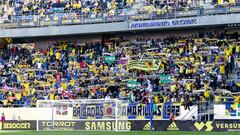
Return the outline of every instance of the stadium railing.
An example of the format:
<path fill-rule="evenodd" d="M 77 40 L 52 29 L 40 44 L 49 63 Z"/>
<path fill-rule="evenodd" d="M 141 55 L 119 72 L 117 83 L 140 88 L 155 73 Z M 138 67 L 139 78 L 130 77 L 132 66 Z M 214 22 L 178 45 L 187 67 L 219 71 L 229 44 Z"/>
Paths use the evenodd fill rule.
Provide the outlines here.
<path fill-rule="evenodd" d="M 225 7 L 221 6 L 222 7 L 206 8 L 200 8 L 202 7 L 197 8 L 183 9 L 185 8 L 167 10 L 160 13 L 155 12 L 149 13 L 146 11 L 142 11 L 130 9 L 121 9 L 116 11 L 115 15 L 110 15 L 106 12 L 107 13 L 95 14 L 83 14 L 77 11 L 71 12 L 66 12 L 50 14 L 46 15 L 32 14 L 21 16 L 13 16 L 2 18 L 0 22 L 0 29 L 10 29 L 34 27 L 45 27 L 52 26 L 75 25 L 92 24 L 103 23 L 111 23 L 116 22 L 135 21 L 148 20 L 165 19 L 175 18 L 192 17 L 201 16 L 216 15 L 236 13 L 240 13 L 240 6 L 229 6 Z"/>

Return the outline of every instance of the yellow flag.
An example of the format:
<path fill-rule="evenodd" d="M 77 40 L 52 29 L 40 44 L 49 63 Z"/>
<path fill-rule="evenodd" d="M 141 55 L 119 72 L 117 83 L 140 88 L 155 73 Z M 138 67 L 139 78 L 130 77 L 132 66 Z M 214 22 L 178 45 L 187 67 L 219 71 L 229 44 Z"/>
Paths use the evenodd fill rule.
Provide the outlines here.
<path fill-rule="evenodd" d="M 235 4 L 236 2 L 236 0 L 229 0 L 230 5 L 231 4 Z"/>
<path fill-rule="evenodd" d="M 218 0 L 218 5 L 222 5 L 223 4 L 223 0 Z"/>

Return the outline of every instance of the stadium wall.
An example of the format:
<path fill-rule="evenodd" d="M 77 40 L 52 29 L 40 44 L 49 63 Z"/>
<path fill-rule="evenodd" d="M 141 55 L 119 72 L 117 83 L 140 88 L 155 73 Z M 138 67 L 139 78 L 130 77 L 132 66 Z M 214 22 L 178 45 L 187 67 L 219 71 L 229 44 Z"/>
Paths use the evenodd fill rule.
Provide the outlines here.
<path fill-rule="evenodd" d="M 225 14 L 225 15 L 203 16 L 188 18 L 169 19 L 161 20 L 139 21 L 119 22 L 115 23 L 97 24 L 83 25 L 61 26 L 44 27 L 32 28 L 10 29 L 4 29 L 0 30 L 0 38 L 11 37 L 31 37 L 54 36 L 67 35 L 82 34 L 99 33 L 114 32 L 135 31 L 142 30 L 159 29 L 182 28 L 192 27 L 207 26 L 220 25 L 238 23 L 240 22 L 240 18 L 239 14 Z"/>

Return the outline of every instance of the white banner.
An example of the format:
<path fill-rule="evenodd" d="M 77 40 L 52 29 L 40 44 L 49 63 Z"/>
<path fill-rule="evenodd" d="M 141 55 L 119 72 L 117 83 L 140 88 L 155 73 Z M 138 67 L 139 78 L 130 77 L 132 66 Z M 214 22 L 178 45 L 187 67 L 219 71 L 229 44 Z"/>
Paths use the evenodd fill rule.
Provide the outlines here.
<path fill-rule="evenodd" d="M 218 105 L 214 105 L 214 119 L 240 119 L 240 104 L 236 105 L 238 104 L 220 104 Z"/>

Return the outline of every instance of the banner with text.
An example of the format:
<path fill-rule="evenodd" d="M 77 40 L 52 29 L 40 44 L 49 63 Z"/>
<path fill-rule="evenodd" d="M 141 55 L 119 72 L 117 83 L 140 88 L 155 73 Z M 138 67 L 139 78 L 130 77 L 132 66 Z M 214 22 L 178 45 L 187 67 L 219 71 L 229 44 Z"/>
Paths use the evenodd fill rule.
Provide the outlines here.
<path fill-rule="evenodd" d="M 181 105 L 179 104 L 175 104 L 168 102 L 164 103 L 152 104 L 142 104 L 136 103 L 124 104 L 124 103 L 118 106 L 118 119 L 141 119 L 141 120 L 153 118 L 154 119 L 160 119 L 164 118 L 165 119 L 169 119 L 170 117 L 170 113 L 173 111 L 177 119 L 181 114 Z M 115 104 L 113 103 L 111 104 L 102 104 L 88 105 L 82 104 L 75 106 L 73 106 L 73 119 L 115 119 Z M 152 111 L 151 109 L 152 106 Z"/>
<path fill-rule="evenodd" d="M 136 29 L 153 28 L 161 28 L 168 27 L 185 26 L 190 26 L 199 24 L 199 19 L 197 18 L 183 18 L 181 19 L 164 20 L 148 21 L 142 21 L 130 22 L 129 24 L 129 28 L 132 29 Z"/>

